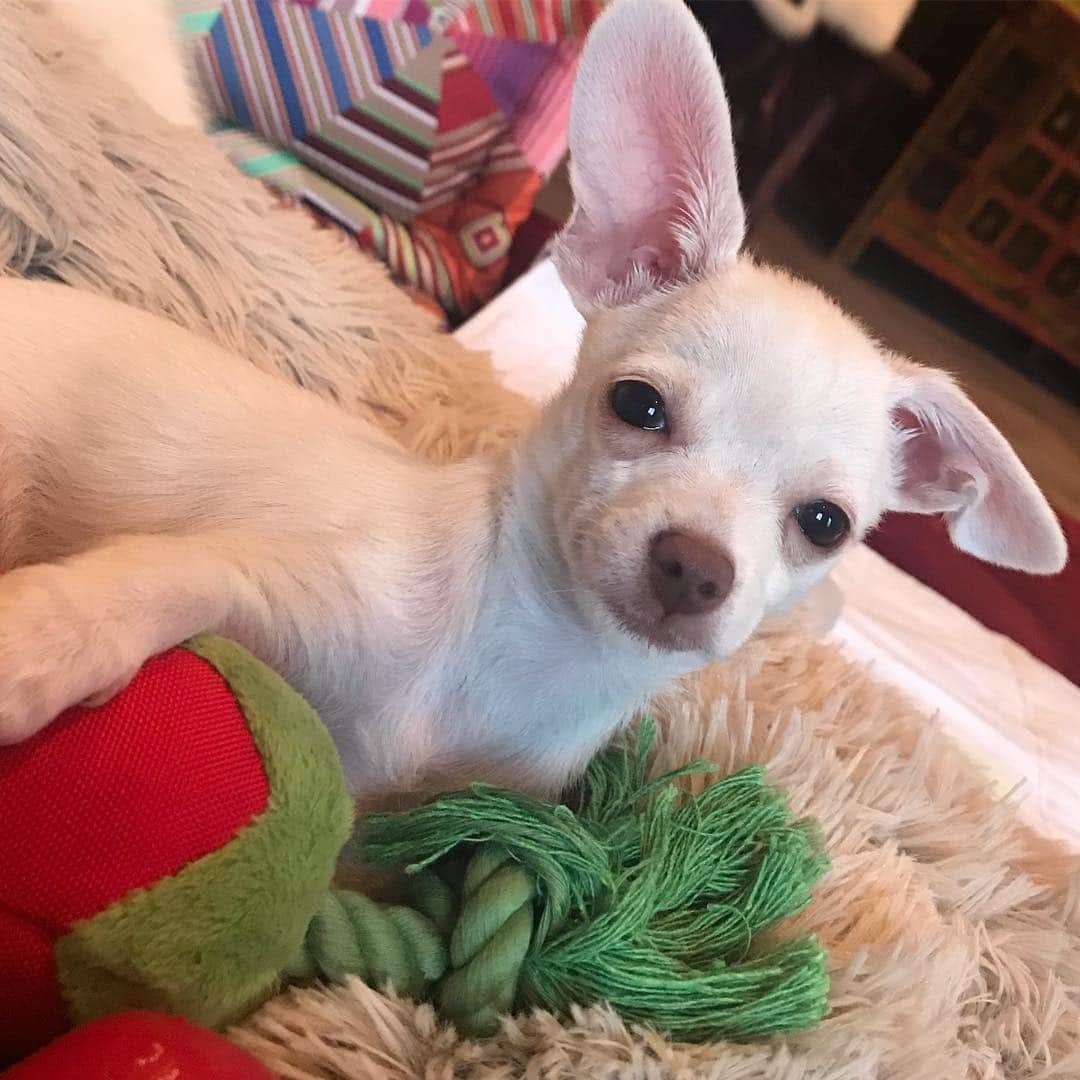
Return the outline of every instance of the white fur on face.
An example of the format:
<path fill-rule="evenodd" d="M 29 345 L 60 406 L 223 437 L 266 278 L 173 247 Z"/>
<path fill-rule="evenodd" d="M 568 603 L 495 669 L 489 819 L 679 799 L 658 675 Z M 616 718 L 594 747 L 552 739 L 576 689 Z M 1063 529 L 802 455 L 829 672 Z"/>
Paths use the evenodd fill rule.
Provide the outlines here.
<path fill-rule="evenodd" d="M 769 613 L 788 607 L 823 576 L 844 545 L 826 550 L 812 546 L 794 521 L 796 507 L 822 498 L 840 507 L 852 522 L 849 544 L 890 508 L 945 513 L 954 543 L 982 559 L 1037 572 L 1060 570 L 1066 556 L 1062 534 L 1043 496 L 996 430 L 947 379 L 886 353 L 818 290 L 737 256 L 745 225 L 723 84 L 701 28 L 679 0 L 620 0 L 607 10 L 588 39 L 579 70 L 569 134 L 576 212 L 555 247 L 556 265 L 588 325 L 575 377 L 553 408 L 544 442 L 558 542 L 584 614 L 606 634 L 634 633 L 701 659 L 729 655 Z M 704 537 L 734 565 L 734 586 L 719 610 L 681 621 L 677 634 L 659 631 L 668 620 L 649 585 L 648 557 L 653 538 L 670 530 Z M 669 433 L 633 430 L 615 418 L 606 400 L 613 382 L 627 377 L 648 382 L 667 402 Z"/>
<path fill-rule="evenodd" d="M 707 536 L 732 557 L 736 582 L 725 604 L 704 619 L 693 649 L 707 659 L 731 654 L 767 615 L 788 607 L 824 576 L 844 545 L 824 552 L 805 539 L 793 518 L 796 507 L 822 497 L 842 507 L 853 524 L 851 542 L 867 530 L 886 507 L 894 481 L 894 438 L 888 415 L 897 375 L 873 341 L 818 291 L 779 272 L 743 261 L 642 303 L 599 312 L 590 323 L 575 376 L 550 411 L 552 430 L 544 442 L 560 448 L 550 479 L 560 546 L 588 614 L 601 626 L 658 622 L 663 614 L 648 585 L 648 550 L 653 537 L 672 530 Z M 628 426 L 612 413 L 607 398 L 613 382 L 638 378 L 657 388 L 666 403 L 670 432 L 648 432 Z"/>

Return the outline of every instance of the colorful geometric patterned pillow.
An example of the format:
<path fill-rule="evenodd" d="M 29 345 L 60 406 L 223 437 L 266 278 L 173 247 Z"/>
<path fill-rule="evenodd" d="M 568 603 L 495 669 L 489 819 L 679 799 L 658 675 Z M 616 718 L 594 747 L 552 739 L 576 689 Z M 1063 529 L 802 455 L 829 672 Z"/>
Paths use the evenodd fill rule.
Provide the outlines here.
<path fill-rule="evenodd" d="M 239 166 L 342 225 L 385 261 L 401 281 L 434 297 L 455 323 L 492 296 L 502 283 L 515 230 L 529 215 L 537 190 L 564 155 L 571 87 L 582 40 L 605 0 L 179 0 L 182 27 L 190 36 L 195 70 L 216 119 L 213 128 Z"/>

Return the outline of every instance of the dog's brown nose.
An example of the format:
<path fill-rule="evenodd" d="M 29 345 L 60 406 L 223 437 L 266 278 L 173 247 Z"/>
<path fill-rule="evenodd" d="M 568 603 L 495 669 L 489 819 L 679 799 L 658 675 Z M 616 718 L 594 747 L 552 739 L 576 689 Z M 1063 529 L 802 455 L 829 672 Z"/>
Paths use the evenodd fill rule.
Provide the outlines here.
<path fill-rule="evenodd" d="M 716 545 L 703 538 L 680 532 L 669 532 L 658 535 L 652 543 L 650 554 L 650 580 L 652 588 L 666 615 L 677 614 L 697 615 L 709 613 L 719 607 L 729 593 L 734 579 L 734 569 L 730 558 Z"/>

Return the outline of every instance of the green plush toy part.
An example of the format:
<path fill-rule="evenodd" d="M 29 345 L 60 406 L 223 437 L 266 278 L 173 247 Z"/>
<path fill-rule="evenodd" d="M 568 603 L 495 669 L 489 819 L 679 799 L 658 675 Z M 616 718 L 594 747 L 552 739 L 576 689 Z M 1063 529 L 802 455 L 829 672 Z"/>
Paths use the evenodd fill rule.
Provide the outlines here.
<path fill-rule="evenodd" d="M 377 868 L 406 867 L 412 907 L 379 905 L 357 893 L 335 892 L 326 896 L 308 931 L 302 956 L 290 970 L 291 978 L 338 980 L 351 973 L 376 986 L 389 982 L 407 996 L 432 998 L 439 1013 L 468 1035 L 491 1035 L 502 1014 L 540 1007 L 565 1017 L 572 1006 L 607 1002 L 626 1019 L 689 1042 L 752 1038 L 811 1027 L 826 1013 L 828 988 L 824 951 L 813 938 L 772 941 L 763 932 L 810 902 L 811 888 L 829 864 L 815 822 L 793 821 L 782 794 L 767 785 L 762 767 L 749 767 L 690 794 L 681 778 L 715 768 L 700 760 L 656 779 L 647 777 L 655 726 L 646 721 L 632 742 L 597 755 L 570 803 L 552 804 L 481 784 L 410 811 L 371 815 L 362 824 L 360 854 Z"/>

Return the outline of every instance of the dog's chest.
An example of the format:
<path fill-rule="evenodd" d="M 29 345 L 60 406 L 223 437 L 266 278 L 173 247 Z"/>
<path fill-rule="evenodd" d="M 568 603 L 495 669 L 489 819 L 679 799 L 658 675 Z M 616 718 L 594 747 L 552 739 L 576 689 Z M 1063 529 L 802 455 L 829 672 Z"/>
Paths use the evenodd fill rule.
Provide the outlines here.
<path fill-rule="evenodd" d="M 423 787 L 432 792 L 452 782 L 489 781 L 551 791 L 562 786 L 670 674 L 642 661 L 641 652 L 604 641 L 574 618 L 546 603 L 529 602 L 520 589 L 495 579 L 470 598 L 468 589 L 444 590 L 438 604 L 414 578 L 410 596 L 398 588 L 365 603 L 364 609 L 337 607 L 336 632 L 323 623 L 305 628 L 304 664 L 284 674 L 308 696 L 336 740 L 350 786 L 358 794 Z"/>
<path fill-rule="evenodd" d="M 350 651 L 331 646 L 310 657 L 305 672 L 291 675 L 324 719 L 339 750 L 350 789 L 359 796 L 417 790 L 430 793 L 478 780 L 548 791 L 557 790 L 629 715 L 643 696 L 636 687 L 613 693 L 603 680 L 560 657 L 546 657 L 535 649 L 487 651 L 479 641 L 463 657 L 448 650 L 404 650 L 375 657 L 369 643 L 359 639 Z"/>

